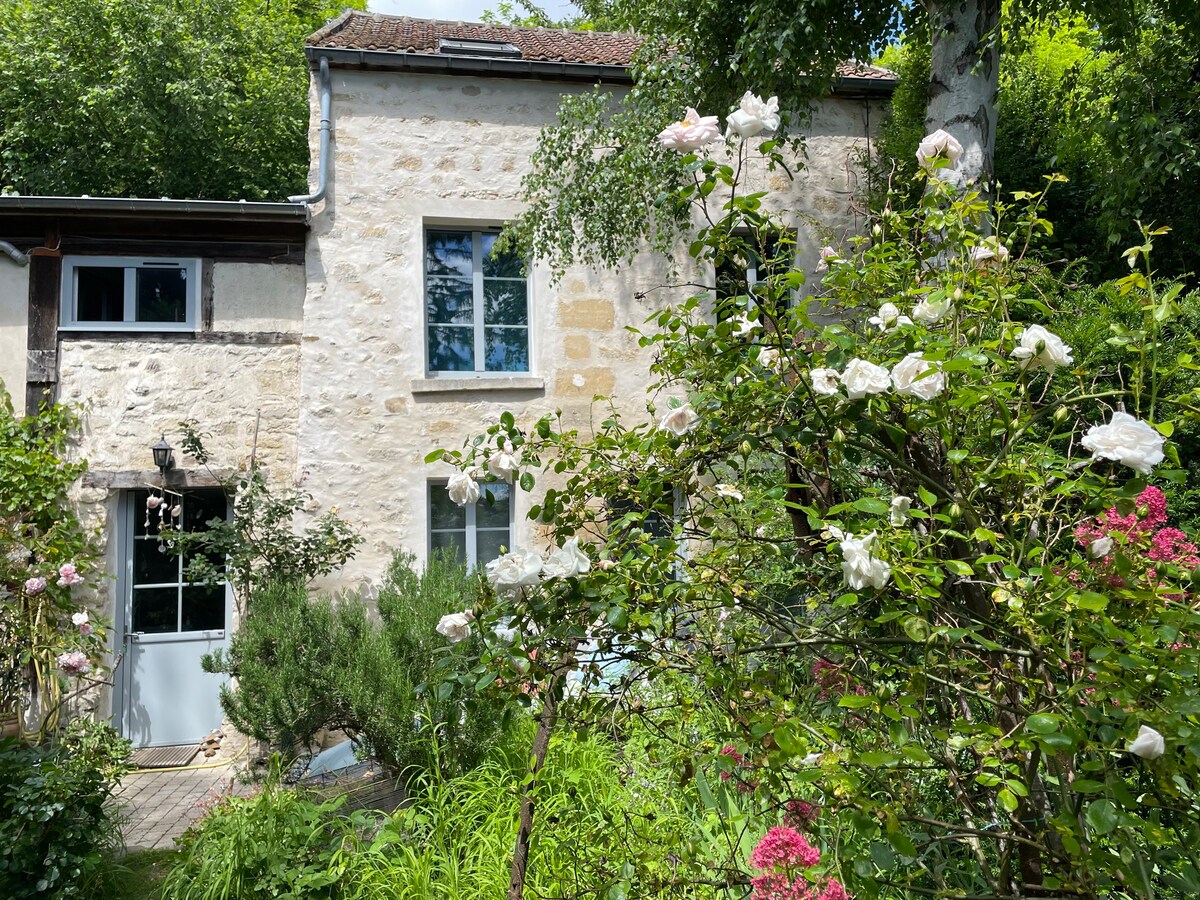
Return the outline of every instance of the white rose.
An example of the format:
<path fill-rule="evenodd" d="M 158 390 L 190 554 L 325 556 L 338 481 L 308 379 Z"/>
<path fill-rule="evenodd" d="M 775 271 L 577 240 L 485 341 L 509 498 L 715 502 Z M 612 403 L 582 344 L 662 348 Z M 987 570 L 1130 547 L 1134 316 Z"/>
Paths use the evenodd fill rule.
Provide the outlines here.
<path fill-rule="evenodd" d="M 938 363 L 925 360 L 920 352 L 907 354 L 891 371 L 891 379 L 897 393 L 930 401 L 945 389 L 945 376 Z M 932 370 L 935 374 L 925 374 Z"/>
<path fill-rule="evenodd" d="M 741 314 L 730 321 L 734 326 L 733 335 L 739 337 L 744 337 L 763 327 L 756 317 L 752 317 L 748 314 Z"/>
<path fill-rule="evenodd" d="M 514 452 L 514 448 L 508 439 L 503 439 L 498 449 L 490 454 L 487 460 L 487 469 L 489 473 L 505 481 L 510 481 L 519 470 L 519 462 Z"/>
<path fill-rule="evenodd" d="M 861 538 L 846 537 L 839 543 L 843 556 L 842 568 L 846 585 L 852 590 L 861 590 L 868 586 L 878 589 L 885 588 L 890 579 L 890 567 L 886 562 L 871 555 L 871 546 L 877 535 L 873 532 Z"/>
<path fill-rule="evenodd" d="M 1059 337 L 1040 325 L 1030 325 L 1023 330 L 1011 355 L 1015 359 L 1019 360 L 1023 369 L 1045 368 L 1052 373 L 1059 366 L 1073 364 L 1072 348 L 1065 344 Z"/>
<path fill-rule="evenodd" d="M 579 546 L 578 537 L 567 540 L 562 547 L 555 550 L 549 557 L 542 570 L 541 577 L 545 580 L 576 577 L 589 571 L 591 566 L 590 558 Z"/>
<path fill-rule="evenodd" d="M 1097 559 L 1105 557 L 1112 552 L 1115 543 L 1111 537 L 1106 536 L 1092 541 L 1088 546 L 1088 552 L 1091 557 Z"/>
<path fill-rule="evenodd" d="M 924 297 L 913 307 L 912 317 L 915 321 L 928 325 L 934 324 L 944 317 L 952 308 L 952 301 L 948 296 L 938 300 L 932 300 L 928 297 Z"/>
<path fill-rule="evenodd" d="M 517 549 L 487 563 L 486 570 L 488 581 L 497 592 L 503 594 L 519 594 L 523 588 L 534 586 L 539 583 L 542 566 L 542 560 L 539 554 L 526 549 Z"/>
<path fill-rule="evenodd" d="M 952 136 L 944 130 L 940 129 L 928 135 L 920 142 L 916 155 L 919 163 L 924 168 L 931 168 L 934 158 L 943 157 L 949 161 L 951 167 L 955 166 L 963 151 L 962 145 Z"/>
<path fill-rule="evenodd" d="M 898 495 L 891 501 L 889 513 L 889 521 L 891 525 L 898 527 L 903 526 L 907 521 L 912 502 L 911 498 L 903 495 Z"/>
<path fill-rule="evenodd" d="M 89 623 L 89 619 L 88 612 L 82 611 L 72 614 L 71 619 L 74 626 L 81 626 Z"/>
<path fill-rule="evenodd" d="M 807 755 L 800 761 L 803 766 L 814 766 L 818 764 L 822 758 L 823 754 L 818 752 L 814 752 Z"/>
<path fill-rule="evenodd" d="M 849 398 L 853 400 L 861 398 L 868 394 L 877 394 L 887 391 L 891 384 L 891 380 L 887 369 L 865 360 L 854 358 L 847 366 L 841 376 L 841 382 L 845 386 Z"/>
<path fill-rule="evenodd" d="M 457 472 L 449 478 L 447 492 L 452 502 L 461 507 L 470 504 L 476 503 L 480 497 L 480 488 L 473 475 L 473 470 Z"/>
<path fill-rule="evenodd" d="M 970 259 L 976 266 L 995 265 L 1007 259 L 1010 254 L 1008 248 L 994 238 L 989 238 L 985 243 L 971 248 Z"/>
<path fill-rule="evenodd" d="M 662 147 L 684 153 L 692 152 L 717 139 L 720 135 L 717 115 L 701 117 L 694 108 L 688 107 L 683 119 L 666 127 L 657 137 Z"/>
<path fill-rule="evenodd" d="M 693 429 L 698 423 L 700 418 L 687 402 L 679 407 L 671 409 L 662 418 L 659 423 L 659 428 L 663 430 L 668 431 L 676 436 L 681 437 Z"/>
<path fill-rule="evenodd" d="M 1113 460 L 1129 467 L 1143 475 L 1149 475 L 1155 465 L 1163 461 L 1165 439 L 1151 426 L 1127 413 L 1118 411 L 1113 413 L 1112 419 L 1107 425 L 1092 426 L 1081 441 L 1082 446 L 1092 451 L 1093 459 L 1102 458 Z"/>
<path fill-rule="evenodd" d="M 764 368 L 774 372 L 778 374 L 782 372 L 784 366 L 780 351 L 776 348 L 760 348 L 757 359 L 758 364 Z"/>
<path fill-rule="evenodd" d="M 715 485 L 714 489 L 718 496 L 732 499 L 739 502 L 743 501 L 744 497 L 742 493 L 733 485 L 723 483 Z"/>
<path fill-rule="evenodd" d="M 727 136 L 731 137 L 750 138 L 764 131 L 775 131 L 780 125 L 779 105 L 777 97 L 772 97 L 765 101 L 748 90 L 742 97 L 739 107 L 727 117 Z"/>
<path fill-rule="evenodd" d="M 831 368 L 819 368 L 809 371 L 810 378 L 814 392 L 823 395 L 833 395 L 839 393 L 841 384 L 841 378 L 838 372 Z"/>
<path fill-rule="evenodd" d="M 900 326 L 912 324 L 912 320 L 907 316 L 901 314 L 899 308 L 891 302 L 887 302 L 880 307 L 877 315 L 869 318 L 869 323 L 878 326 L 881 331 L 889 332 Z"/>
<path fill-rule="evenodd" d="M 470 623 L 474 615 L 468 610 L 459 613 L 447 614 L 441 618 L 435 630 L 453 644 L 462 641 L 470 636 Z"/>
<path fill-rule="evenodd" d="M 1154 729 L 1142 724 L 1139 728 L 1138 736 L 1127 746 L 1129 752 L 1144 759 L 1150 760 L 1157 759 L 1165 754 L 1165 741 L 1162 735 Z"/>

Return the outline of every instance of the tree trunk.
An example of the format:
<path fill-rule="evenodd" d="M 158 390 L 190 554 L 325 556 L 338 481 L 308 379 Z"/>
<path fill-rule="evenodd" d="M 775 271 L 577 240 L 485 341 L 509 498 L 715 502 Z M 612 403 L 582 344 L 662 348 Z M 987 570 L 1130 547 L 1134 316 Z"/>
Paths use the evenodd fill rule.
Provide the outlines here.
<path fill-rule="evenodd" d="M 995 143 L 996 99 L 999 67 L 999 24 L 1001 0 L 924 0 L 931 34 L 931 63 L 926 120 L 926 134 L 943 128 L 964 147 L 956 168 L 941 170 L 940 177 L 962 186 L 974 182 L 984 191 L 992 180 Z"/>

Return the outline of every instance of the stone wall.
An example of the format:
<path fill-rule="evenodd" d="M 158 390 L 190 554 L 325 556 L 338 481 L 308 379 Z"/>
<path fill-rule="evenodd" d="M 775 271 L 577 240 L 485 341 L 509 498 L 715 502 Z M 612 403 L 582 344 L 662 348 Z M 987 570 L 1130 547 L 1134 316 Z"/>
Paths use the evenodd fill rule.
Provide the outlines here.
<path fill-rule="evenodd" d="M 425 227 L 440 225 L 499 226 L 520 211 L 520 182 L 542 126 L 553 121 L 564 85 L 537 81 L 333 70 L 334 139 L 328 198 L 315 210 L 306 257 L 308 270 L 301 371 L 299 469 L 305 487 L 324 505 L 335 504 L 366 535 L 367 544 L 342 579 L 367 583 L 379 579 L 393 551 L 404 548 L 423 556 L 427 542 L 427 480 L 449 475 L 447 465 L 425 466 L 423 458 L 433 447 L 456 447 L 507 408 L 526 426 L 544 413 L 561 407 L 569 424 L 587 425 L 594 395 L 612 396 L 634 415 L 645 414 L 648 359 L 625 326 L 642 326 L 649 313 L 681 295 L 660 290 L 639 301 L 634 293 L 667 282 L 669 265 L 647 255 L 617 273 L 574 269 L 555 287 L 544 269 L 535 266 L 530 279 L 531 337 L 530 378 L 458 378 L 450 385 L 425 378 L 423 236 Z M 855 157 L 865 142 L 867 110 L 862 100 L 830 100 L 808 128 L 809 169 L 792 185 L 765 171 L 754 177 L 788 193 L 775 201 L 800 230 L 800 261 L 810 267 L 823 240 L 811 232 L 810 216 L 840 234 L 857 229 Z M 518 497 L 516 544 L 535 539 L 523 516 L 531 501 Z M 315 165 L 317 115 L 311 137 Z"/>
<path fill-rule="evenodd" d="M 24 414 L 27 342 L 29 267 L 17 265 L 5 256 L 0 255 L 0 382 L 11 397 L 16 412 L 19 416 Z"/>

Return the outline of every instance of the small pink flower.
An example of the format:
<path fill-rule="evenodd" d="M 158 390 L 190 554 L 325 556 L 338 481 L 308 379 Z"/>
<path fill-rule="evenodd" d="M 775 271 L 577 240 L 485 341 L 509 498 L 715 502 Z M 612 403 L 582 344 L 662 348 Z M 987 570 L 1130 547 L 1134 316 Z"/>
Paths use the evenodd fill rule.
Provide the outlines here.
<path fill-rule="evenodd" d="M 86 655 L 79 651 L 68 651 L 57 656 L 57 663 L 64 673 L 71 675 L 84 674 L 90 670 L 91 666 Z"/>
<path fill-rule="evenodd" d="M 820 860 L 820 851 L 809 844 L 802 834 L 789 826 L 775 826 L 762 838 L 751 854 L 750 861 L 754 867 L 763 870 L 769 870 L 779 867 L 792 867 L 807 868 L 817 865 Z"/>
<path fill-rule="evenodd" d="M 39 594 L 45 590 L 47 586 L 47 582 L 46 578 L 39 576 L 28 578 L 25 583 L 24 588 L 27 595 L 32 596 Z"/>
<path fill-rule="evenodd" d="M 850 900 L 850 895 L 843 886 L 835 879 L 831 879 L 826 885 L 819 895 L 817 900 Z"/>
<path fill-rule="evenodd" d="M 72 615 L 72 623 L 78 628 L 80 635 L 87 636 L 93 633 L 93 627 L 89 622 L 89 617 L 87 611 L 82 611 Z"/>
<path fill-rule="evenodd" d="M 830 261 L 840 261 L 840 254 L 831 246 L 825 246 L 821 248 L 819 255 L 819 261 L 815 268 L 815 272 L 824 272 L 828 270 Z"/>
<path fill-rule="evenodd" d="M 803 800 L 792 800 L 787 803 L 786 810 L 786 823 L 798 829 L 804 829 L 811 825 L 820 816 L 820 807 L 814 805 Z"/>
<path fill-rule="evenodd" d="M 59 568 L 59 578 L 57 582 L 59 586 L 68 587 L 83 583 L 84 579 L 77 572 L 75 565 L 72 563 L 67 563 Z"/>

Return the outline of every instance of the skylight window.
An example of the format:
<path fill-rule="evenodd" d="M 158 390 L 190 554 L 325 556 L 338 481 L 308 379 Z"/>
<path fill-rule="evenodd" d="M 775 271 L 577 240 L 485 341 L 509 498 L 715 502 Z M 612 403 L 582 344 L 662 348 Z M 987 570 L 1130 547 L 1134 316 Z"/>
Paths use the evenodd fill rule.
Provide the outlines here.
<path fill-rule="evenodd" d="M 522 58 L 522 53 L 519 48 L 509 42 L 477 39 L 459 39 L 439 38 L 438 52 L 449 54 L 486 57 L 513 58 Z"/>

